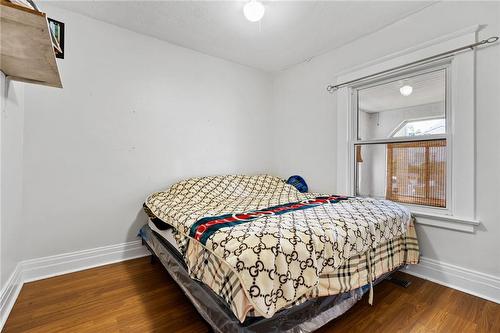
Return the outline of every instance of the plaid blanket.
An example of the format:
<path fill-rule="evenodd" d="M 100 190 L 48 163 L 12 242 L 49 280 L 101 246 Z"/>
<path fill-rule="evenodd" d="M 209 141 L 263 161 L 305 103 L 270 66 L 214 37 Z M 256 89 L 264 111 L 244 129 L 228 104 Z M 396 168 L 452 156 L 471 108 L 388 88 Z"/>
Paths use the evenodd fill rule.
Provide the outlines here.
<path fill-rule="evenodd" d="M 353 290 L 366 285 L 388 272 L 392 271 L 404 265 L 419 263 L 419 248 L 413 222 L 405 235 L 378 246 L 361 255 L 355 256 L 349 259 L 333 273 L 321 275 L 318 286 L 289 306 L 299 305 L 309 299 L 325 296 L 335 295 Z M 189 238 L 184 237 L 174 229 L 174 235 L 187 263 L 189 263 L 191 277 L 206 284 L 220 297 L 226 302 L 228 306 L 238 319 L 242 322 L 248 317 L 259 316 L 254 310 L 246 295 L 238 278 L 228 266 L 209 251 L 203 248 L 199 254 L 194 250 L 189 250 Z M 368 264 L 367 255 L 371 260 Z"/>
<path fill-rule="evenodd" d="M 265 175 L 260 176 L 224 176 L 195 178 L 177 183 L 167 191 L 155 193 L 148 198 L 145 205 L 150 215 L 172 225 L 179 233 L 178 237 L 181 242 L 194 234 L 200 221 L 225 219 L 224 215 L 236 217 L 238 222 L 244 217 L 249 217 L 246 221 L 217 229 L 202 241 L 190 241 L 185 254 L 185 259 L 191 275 L 205 282 L 204 274 L 210 275 L 219 274 L 220 287 L 210 286 L 226 300 L 230 299 L 244 313 L 254 311 L 257 316 L 271 317 L 276 311 L 311 297 L 316 297 L 348 288 L 355 284 L 352 279 L 344 282 L 345 286 L 322 286 L 321 277 L 334 276 L 345 263 L 358 257 L 358 264 L 363 265 L 362 257 L 365 253 L 371 275 L 373 262 L 371 252 L 381 246 L 399 240 L 406 242 L 405 235 L 409 229 L 411 217 L 407 209 L 390 201 L 355 198 L 338 200 L 312 193 L 301 193 L 278 178 Z M 320 203 L 315 202 L 305 209 L 293 209 L 281 214 L 272 213 L 259 215 L 256 212 L 293 203 L 310 203 L 325 197 L 330 199 Z M 241 297 L 234 298 L 239 287 L 242 292 Z"/>

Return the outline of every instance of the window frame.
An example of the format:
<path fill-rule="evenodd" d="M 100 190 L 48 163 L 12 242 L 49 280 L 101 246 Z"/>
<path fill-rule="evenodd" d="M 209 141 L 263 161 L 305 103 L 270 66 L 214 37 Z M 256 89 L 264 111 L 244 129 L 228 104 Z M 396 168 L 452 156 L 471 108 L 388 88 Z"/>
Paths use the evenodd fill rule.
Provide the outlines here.
<path fill-rule="evenodd" d="M 449 101 L 453 110 L 449 134 L 453 134 L 453 148 L 448 150 L 452 156 L 453 169 L 452 174 L 452 202 L 449 213 L 423 211 L 416 207 L 408 206 L 411 212 L 415 216 L 417 224 L 425 226 L 469 233 L 474 233 L 480 222 L 477 212 L 477 193 L 476 154 L 477 148 L 476 131 L 475 50 L 470 50 L 449 56 L 452 76 L 451 85 L 452 95 Z M 481 26 L 476 24 L 422 43 L 341 71 L 335 74 L 335 84 L 354 80 L 398 67 L 476 42 Z M 336 115 L 336 129 L 334 153 L 336 160 L 333 166 L 336 181 L 332 191 L 339 194 L 354 195 L 352 183 L 353 175 L 351 146 L 352 124 L 350 109 L 352 103 L 349 86 L 345 86 L 338 89 L 332 96 L 334 105 L 332 110 Z"/>
<path fill-rule="evenodd" d="M 451 215 L 453 202 L 452 183 L 452 151 L 453 141 L 451 127 L 452 129 L 451 86 L 451 59 L 445 59 L 409 69 L 399 71 L 355 84 L 348 87 L 351 102 L 349 111 L 351 122 L 351 135 L 349 139 L 349 152 L 351 187 L 350 191 L 355 195 L 357 194 L 357 164 L 355 160 L 355 154 L 356 146 L 360 145 L 400 143 L 432 140 L 445 139 L 447 144 L 446 194 L 446 207 L 436 207 L 409 203 L 397 202 L 401 204 L 407 206 L 413 211 L 417 210 L 423 213 L 445 215 Z M 403 80 L 407 78 L 434 72 L 445 70 L 445 114 L 446 134 L 437 134 L 403 137 L 390 137 L 375 139 L 359 140 L 359 108 L 358 91 L 361 90 L 399 80 Z M 388 177 L 386 173 L 383 177 Z"/>

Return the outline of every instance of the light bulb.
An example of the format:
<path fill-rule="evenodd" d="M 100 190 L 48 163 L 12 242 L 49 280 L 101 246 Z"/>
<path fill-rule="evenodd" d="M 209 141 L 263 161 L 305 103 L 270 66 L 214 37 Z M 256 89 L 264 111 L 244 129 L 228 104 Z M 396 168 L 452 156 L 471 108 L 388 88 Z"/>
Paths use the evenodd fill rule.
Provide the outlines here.
<path fill-rule="evenodd" d="M 255 0 L 251 0 L 250 2 L 246 3 L 243 9 L 244 16 L 251 22 L 256 22 L 260 20 L 261 20 L 264 15 L 265 11 L 265 9 L 264 5 L 260 2 Z"/>
<path fill-rule="evenodd" d="M 413 91 L 413 87 L 409 85 L 405 85 L 401 87 L 400 90 L 401 95 L 406 96 L 407 96 L 411 95 Z"/>

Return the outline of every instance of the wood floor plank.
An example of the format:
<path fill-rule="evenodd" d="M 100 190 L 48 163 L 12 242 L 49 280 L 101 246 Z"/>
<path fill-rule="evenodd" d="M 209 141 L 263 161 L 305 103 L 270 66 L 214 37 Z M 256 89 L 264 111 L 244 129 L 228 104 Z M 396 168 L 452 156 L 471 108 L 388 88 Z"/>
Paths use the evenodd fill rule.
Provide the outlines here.
<path fill-rule="evenodd" d="M 160 264 L 151 265 L 148 258 L 141 258 L 25 284 L 2 332 L 8 333 L 31 332 L 76 332 L 80 333 L 111 332 L 210 332 L 210 329 L 180 289 Z M 375 287 L 373 307 L 369 305 L 366 296 L 345 314 L 321 328 L 318 332 L 326 333 L 343 332 L 451 332 L 500 333 L 500 305 L 480 298 L 402 273 L 397 274 L 413 283 L 409 288 L 403 288 L 385 281 Z"/>

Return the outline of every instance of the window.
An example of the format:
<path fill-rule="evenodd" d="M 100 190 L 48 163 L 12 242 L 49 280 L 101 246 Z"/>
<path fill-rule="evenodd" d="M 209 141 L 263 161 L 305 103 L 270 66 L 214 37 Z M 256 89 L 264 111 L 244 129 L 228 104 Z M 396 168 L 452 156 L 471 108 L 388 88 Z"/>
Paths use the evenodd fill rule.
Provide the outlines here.
<path fill-rule="evenodd" d="M 420 195 L 420 202 L 412 198 L 413 203 L 404 202 L 415 216 L 417 224 L 465 232 L 474 232 L 479 224 L 476 214 L 476 137 L 475 119 L 476 115 L 475 76 L 475 52 L 463 52 L 447 58 L 399 70 L 402 66 L 477 41 L 478 25 L 442 38 L 431 45 L 426 43 L 392 56 L 374 60 L 369 63 L 338 74 L 335 84 L 352 82 L 336 91 L 336 182 L 334 192 L 341 194 L 385 198 L 392 193 Z M 402 176 L 398 171 L 405 168 L 403 157 L 409 161 L 413 161 L 408 154 L 403 156 L 400 164 L 391 169 L 388 159 L 388 145 L 393 145 L 393 154 L 417 149 L 406 147 L 396 151 L 394 146 L 401 143 L 435 142 L 440 140 L 447 143 L 436 152 L 442 155 L 435 158 L 444 162 L 428 165 L 429 175 L 438 175 L 437 180 L 431 177 L 425 178 L 425 168 L 416 169 L 412 166 L 413 175 Z M 387 189 L 388 178 L 392 180 L 392 175 L 398 178 L 398 187 Z M 426 120 L 437 120 L 444 125 L 429 132 L 431 124 Z M 437 198 L 434 203 L 422 200 L 426 190 L 430 198 Z M 414 178 L 420 175 L 425 186 L 417 186 Z M 435 148 L 429 147 L 429 161 L 433 158 Z M 396 69 L 385 76 L 376 74 L 390 69 Z M 425 162 L 425 154 L 416 157 Z M 422 89 L 428 91 L 421 95 Z M 402 196 L 396 200 L 404 201 Z"/>
<path fill-rule="evenodd" d="M 422 135 L 439 134 L 445 134 L 445 118 L 436 118 L 434 119 L 425 119 L 409 121 L 404 121 L 394 132 L 393 137 L 402 137 Z"/>
<path fill-rule="evenodd" d="M 403 203 L 440 208 L 447 208 L 448 161 L 447 110 L 447 83 L 448 70 L 446 65 L 422 71 L 390 78 L 385 78 L 353 88 L 356 124 L 354 146 L 354 157 L 355 195 L 383 198 Z"/>

